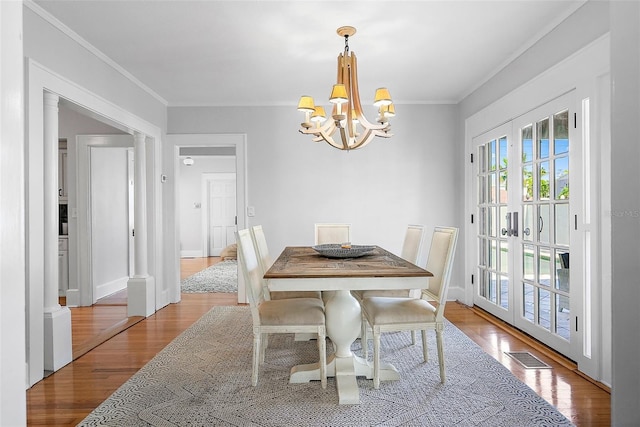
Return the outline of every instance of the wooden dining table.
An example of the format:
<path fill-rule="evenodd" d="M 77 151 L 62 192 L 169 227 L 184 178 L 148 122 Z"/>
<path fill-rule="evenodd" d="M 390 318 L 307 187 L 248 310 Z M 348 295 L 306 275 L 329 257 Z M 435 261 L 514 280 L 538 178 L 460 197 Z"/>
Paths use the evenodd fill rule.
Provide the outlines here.
<path fill-rule="evenodd" d="M 318 253 L 311 247 L 286 247 L 264 275 L 269 291 L 322 291 L 325 302 L 325 311 L 327 335 L 334 344 L 335 352 L 327 358 L 327 375 L 336 378 L 336 382 L 340 404 L 358 404 L 360 400 L 356 377 L 363 376 L 369 379 L 373 379 L 373 363 L 355 355 L 351 350 L 352 343 L 361 335 L 361 311 L 359 303 L 351 294 L 352 290 L 404 289 L 422 289 L 427 287 L 431 273 L 377 246 L 367 255 L 354 258 L 328 258 Z M 293 366 L 290 376 L 290 383 L 302 383 L 320 379 L 319 363 Z M 390 364 L 381 363 L 380 380 L 399 380 L 399 374 L 396 368 Z"/>

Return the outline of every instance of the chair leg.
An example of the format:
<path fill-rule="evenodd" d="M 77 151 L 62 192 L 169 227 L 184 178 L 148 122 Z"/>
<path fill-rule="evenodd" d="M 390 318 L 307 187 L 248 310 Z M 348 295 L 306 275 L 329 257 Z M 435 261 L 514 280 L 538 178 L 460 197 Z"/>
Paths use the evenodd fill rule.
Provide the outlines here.
<path fill-rule="evenodd" d="M 326 330 L 324 326 L 318 328 L 318 342 L 320 358 L 320 375 L 321 385 L 324 390 L 327 386 L 326 358 Z"/>
<path fill-rule="evenodd" d="M 374 388 L 379 390 L 380 382 L 380 338 L 381 332 L 379 327 L 373 326 L 372 329 L 373 329 L 374 351 Z"/>
<path fill-rule="evenodd" d="M 252 386 L 257 386 L 258 378 L 258 373 L 262 351 L 261 350 L 262 345 L 261 342 L 261 333 L 259 329 L 255 329 L 254 332 L 253 349 Z"/>
<path fill-rule="evenodd" d="M 414 330 L 411 331 L 412 345 L 415 345 L 416 343 L 416 331 Z"/>
<path fill-rule="evenodd" d="M 265 362 L 265 358 L 266 350 L 268 346 L 268 335 L 269 334 L 265 333 L 261 335 L 260 359 L 260 364 L 262 364 Z"/>
<path fill-rule="evenodd" d="M 436 338 L 438 355 L 440 374 L 441 383 L 445 383 L 446 379 L 445 374 L 445 362 L 444 358 L 443 337 L 443 325 L 438 325 L 436 329 Z"/>
<path fill-rule="evenodd" d="M 366 361 L 368 358 L 368 344 L 367 329 L 368 329 L 367 325 L 367 321 L 365 316 L 362 316 L 361 323 L 361 344 L 363 357 Z"/>
<path fill-rule="evenodd" d="M 424 363 L 428 362 L 428 354 L 427 335 L 427 331 L 425 330 L 421 330 L 423 353 Z"/>

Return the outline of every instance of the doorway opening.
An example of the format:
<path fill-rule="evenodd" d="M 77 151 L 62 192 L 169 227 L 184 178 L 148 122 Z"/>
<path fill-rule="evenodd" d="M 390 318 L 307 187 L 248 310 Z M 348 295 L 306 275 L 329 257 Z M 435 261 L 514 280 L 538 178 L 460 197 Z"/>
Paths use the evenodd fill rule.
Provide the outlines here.
<path fill-rule="evenodd" d="M 166 137 L 173 151 L 174 192 L 175 252 L 175 279 L 178 286 L 176 300 L 180 300 L 181 260 L 191 258 L 205 258 L 217 255 L 219 250 L 233 243 L 235 230 L 246 228 L 246 181 L 245 134 L 173 134 Z M 241 274 L 238 278 L 238 302 L 243 303 L 247 301 Z M 220 214 L 221 218 L 211 218 L 210 212 Z M 188 165 L 183 161 L 189 157 Z"/>

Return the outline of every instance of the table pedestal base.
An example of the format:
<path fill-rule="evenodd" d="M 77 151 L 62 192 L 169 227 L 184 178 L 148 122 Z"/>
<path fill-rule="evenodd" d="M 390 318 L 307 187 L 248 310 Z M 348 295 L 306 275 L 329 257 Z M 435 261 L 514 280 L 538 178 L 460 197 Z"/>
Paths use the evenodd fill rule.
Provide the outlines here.
<path fill-rule="evenodd" d="M 327 360 L 327 377 L 336 377 L 336 382 L 339 398 L 339 404 L 360 404 L 359 393 L 356 377 L 363 376 L 369 379 L 373 379 L 373 363 L 354 355 L 350 357 L 337 357 L 334 355 L 330 355 Z M 320 381 L 320 376 L 319 363 L 311 363 L 313 364 L 297 365 L 292 368 L 290 374 L 290 383 L 303 383 L 311 381 Z M 384 381 L 391 380 L 399 380 L 399 374 L 397 370 L 393 365 L 381 362 L 380 371 L 380 379 Z"/>

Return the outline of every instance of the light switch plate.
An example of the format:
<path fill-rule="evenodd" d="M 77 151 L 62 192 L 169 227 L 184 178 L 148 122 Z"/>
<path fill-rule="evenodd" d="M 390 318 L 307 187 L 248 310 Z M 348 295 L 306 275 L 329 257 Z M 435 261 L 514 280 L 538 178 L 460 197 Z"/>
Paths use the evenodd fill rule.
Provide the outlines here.
<path fill-rule="evenodd" d="M 255 215 L 255 207 L 253 206 L 248 206 L 247 209 L 247 215 L 250 217 L 254 217 Z"/>

